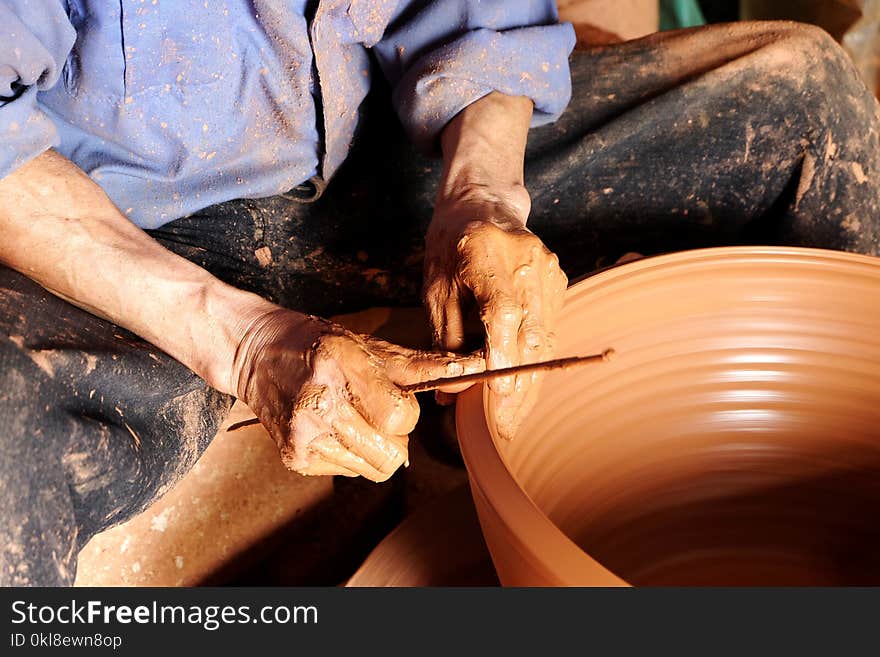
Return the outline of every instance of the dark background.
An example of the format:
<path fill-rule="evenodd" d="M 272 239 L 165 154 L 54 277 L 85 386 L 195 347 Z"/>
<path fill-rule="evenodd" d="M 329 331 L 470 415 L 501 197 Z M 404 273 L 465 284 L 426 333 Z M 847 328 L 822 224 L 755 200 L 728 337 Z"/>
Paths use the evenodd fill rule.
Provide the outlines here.
<path fill-rule="evenodd" d="M 739 16 L 739 4 L 738 0 L 697 0 L 708 23 L 733 21 L 737 20 Z"/>

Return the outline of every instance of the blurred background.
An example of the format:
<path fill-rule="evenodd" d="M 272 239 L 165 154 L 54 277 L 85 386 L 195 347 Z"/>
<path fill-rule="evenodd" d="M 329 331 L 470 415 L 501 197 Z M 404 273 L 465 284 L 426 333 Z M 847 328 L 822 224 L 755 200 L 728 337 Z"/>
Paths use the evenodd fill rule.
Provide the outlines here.
<path fill-rule="evenodd" d="M 574 22 L 599 21 L 599 26 L 626 38 L 634 38 L 654 31 L 729 21 L 788 19 L 815 24 L 826 30 L 847 50 L 869 87 L 877 94 L 880 89 L 880 0 L 658 0 L 620 0 L 559 0 L 560 13 L 567 20 Z"/>

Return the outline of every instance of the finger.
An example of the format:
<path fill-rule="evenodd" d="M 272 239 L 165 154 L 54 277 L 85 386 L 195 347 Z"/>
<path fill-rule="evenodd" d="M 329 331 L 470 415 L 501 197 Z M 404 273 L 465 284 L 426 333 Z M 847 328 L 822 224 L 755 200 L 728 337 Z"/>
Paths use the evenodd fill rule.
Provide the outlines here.
<path fill-rule="evenodd" d="M 525 285 L 520 291 L 520 300 L 523 307 L 523 318 L 519 332 L 519 346 L 522 362 L 527 363 L 537 362 L 552 357 L 554 329 L 557 317 L 562 306 L 567 279 L 561 271 L 557 270 L 555 276 L 549 276 L 537 291 Z"/>
<path fill-rule="evenodd" d="M 463 357 L 465 359 L 457 362 L 462 368 L 460 374 L 448 375 L 444 375 L 436 378 L 448 378 L 473 374 L 480 373 L 486 370 L 486 360 L 482 354 L 470 354 Z M 436 397 L 441 405 L 449 405 L 453 403 L 457 394 L 459 394 L 470 388 L 475 383 L 458 383 L 439 386 L 436 390 L 438 396 Z"/>
<path fill-rule="evenodd" d="M 321 446 L 337 442 L 334 434 L 336 422 L 332 422 L 334 416 L 339 416 L 341 410 L 347 409 L 349 415 L 354 415 L 354 411 L 342 400 L 332 400 L 328 395 L 328 389 L 324 386 L 315 386 L 314 397 L 315 410 L 303 407 L 297 410 L 291 421 L 290 427 L 289 440 L 282 445 L 282 460 L 288 468 L 301 474 L 314 475 L 375 476 L 372 470 L 367 469 L 366 474 L 346 463 L 344 459 L 326 460 L 323 455 L 325 448 Z"/>
<path fill-rule="evenodd" d="M 319 415 L 314 411 L 303 408 L 296 412 L 291 419 L 289 430 L 281 439 L 274 432 L 270 432 L 278 445 L 282 462 L 286 468 L 299 474 L 312 476 L 329 475 L 359 476 L 354 471 L 321 461 L 310 449 L 312 442 L 321 436 L 329 433 L 329 428 Z"/>
<path fill-rule="evenodd" d="M 493 395 L 491 399 L 495 421 L 495 426 L 499 437 L 505 440 L 513 440 L 519 431 L 522 424 L 537 403 L 544 374 L 534 373 L 520 376 L 525 378 L 520 380 L 521 388 L 508 396 Z"/>
<path fill-rule="evenodd" d="M 545 314 L 543 297 L 539 294 L 531 294 L 525 290 L 521 296 L 521 302 L 523 306 L 523 318 L 519 328 L 518 337 L 518 346 L 522 364 L 536 362 L 546 355 L 549 341 L 546 322 L 552 321 L 552 311 Z"/>
<path fill-rule="evenodd" d="M 497 432 L 502 439 L 513 440 L 518 432 L 521 425 L 538 400 L 540 387 L 546 374 L 541 372 L 522 373 L 515 377 L 513 390 L 506 396 L 494 395 L 493 400 Z M 521 358 L 524 363 L 535 362 L 550 358 L 552 354 L 552 339 L 543 321 L 548 319 L 543 312 L 545 307 L 544 299 L 536 295 L 528 302 L 524 311 L 524 319 L 520 331 L 520 342 Z"/>
<path fill-rule="evenodd" d="M 538 265 L 536 271 L 537 276 L 531 280 L 522 280 L 519 291 L 521 302 L 523 306 L 523 320 L 520 330 L 520 348 L 525 362 L 534 362 L 538 359 L 546 359 L 552 357 L 555 322 L 563 304 L 568 281 L 567 277 L 560 268 L 558 258 L 545 249 L 543 267 Z"/>
<path fill-rule="evenodd" d="M 336 415 L 331 425 L 336 432 L 337 440 L 350 451 L 362 458 L 379 472 L 390 475 L 406 462 L 408 455 L 408 436 L 387 436 L 380 435 L 352 406 L 345 405 Z"/>
<path fill-rule="evenodd" d="M 465 332 L 460 290 L 455 282 L 441 279 L 438 284 L 429 288 L 425 296 L 425 303 L 429 310 L 434 345 L 450 352 L 460 351 L 464 348 L 465 340 Z M 442 406 L 454 405 L 455 395 L 469 388 L 471 383 L 444 387 L 435 391 L 435 401 Z"/>
<path fill-rule="evenodd" d="M 453 377 L 482 372 L 487 368 L 484 358 L 478 354 L 457 354 L 449 352 L 417 350 L 408 348 L 371 338 L 370 345 L 383 360 L 388 377 L 399 386 L 405 386 L 437 379 Z"/>
<path fill-rule="evenodd" d="M 391 475 L 380 472 L 361 457 L 348 450 L 334 435 L 326 434 L 311 442 L 310 449 L 324 461 L 330 464 L 346 469 L 377 483 L 386 481 Z"/>
<path fill-rule="evenodd" d="M 423 298 L 425 307 L 427 310 L 434 344 L 439 344 L 441 340 L 441 333 L 442 329 L 446 324 L 446 305 L 449 298 L 449 282 L 444 278 L 438 278 L 430 283 L 426 283 Z"/>
<path fill-rule="evenodd" d="M 301 473 L 308 470 L 314 461 L 310 448 L 312 442 L 318 437 L 327 433 L 330 429 L 322 419 L 316 410 L 301 407 L 294 410 L 288 430 L 282 434 L 272 433 L 280 450 L 282 461 L 287 468 L 293 471 Z M 315 394 L 323 394 L 316 391 L 321 387 L 315 386 Z"/>
<path fill-rule="evenodd" d="M 419 405 L 413 394 L 403 391 L 390 379 L 385 367 L 383 355 L 372 346 L 367 336 L 362 336 L 363 346 L 361 352 L 352 356 L 364 359 L 361 363 L 350 362 L 345 374 L 346 378 L 346 385 L 340 388 L 335 404 L 350 404 L 381 435 L 408 435 L 416 425 L 419 415 Z"/>
<path fill-rule="evenodd" d="M 543 272 L 539 264 L 534 274 L 523 276 L 517 281 L 519 300 L 523 308 L 523 317 L 518 336 L 518 346 L 522 363 L 530 363 L 551 358 L 554 346 L 552 329 L 561 306 L 568 280 L 558 266 L 558 259 L 547 251 L 548 258 L 542 259 L 546 264 Z M 513 389 L 507 396 L 494 396 L 496 424 L 500 435 L 506 439 L 512 439 L 522 422 L 537 402 L 540 385 L 544 377 L 543 373 L 534 372 L 515 376 Z"/>
<path fill-rule="evenodd" d="M 383 435 L 408 435 L 416 426 L 420 413 L 420 408 L 414 394 L 402 391 L 399 387 L 382 372 L 377 372 L 372 383 L 367 390 L 363 391 L 359 402 L 353 404 L 358 413 L 379 433 Z"/>
<path fill-rule="evenodd" d="M 297 471 L 300 474 L 306 476 L 338 476 L 357 477 L 361 475 L 348 469 L 324 461 L 316 458 L 311 464 L 304 469 Z"/>
<path fill-rule="evenodd" d="M 542 377 L 536 372 L 518 374 L 513 377 L 513 384 L 506 394 L 493 394 L 491 398 L 497 431 L 501 438 L 507 440 L 513 439 L 526 415 L 534 404 L 537 386 Z M 541 306 L 540 299 L 534 298 L 523 311 L 524 317 L 518 336 L 519 354 L 522 364 L 536 362 L 544 358 L 548 343 L 546 332 L 541 324 L 538 310 Z"/>
<path fill-rule="evenodd" d="M 545 318 L 542 313 L 543 301 L 539 295 L 533 295 L 526 303 L 524 310 L 524 318 L 520 328 L 519 337 L 520 358 L 522 363 L 534 363 L 550 357 L 550 340 L 544 324 Z M 525 402 L 528 395 L 534 396 L 532 390 L 542 378 L 538 373 L 520 373 L 514 377 L 513 389 L 503 400 L 496 414 L 501 424 L 511 427 L 506 431 L 511 439 L 528 409 Z"/>
<path fill-rule="evenodd" d="M 453 281 L 439 280 L 426 290 L 425 303 L 429 313 L 434 345 L 448 351 L 459 351 L 463 348 L 465 341 L 465 334 L 460 292 L 457 285 Z"/>
<path fill-rule="evenodd" d="M 519 353 L 518 336 L 523 310 L 514 291 L 514 283 L 512 278 L 504 272 L 498 272 L 491 268 L 467 267 L 463 274 L 463 282 L 472 292 L 480 312 L 486 335 L 486 369 L 499 369 L 519 365 Z M 512 377 L 502 377 L 488 381 L 490 389 L 497 394 L 508 394 L 512 391 L 514 382 Z"/>
<path fill-rule="evenodd" d="M 519 332 L 523 316 L 523 309 L 513 296 L 505 292 L 495 292 L 483 303 L 478 300 L 481 310 L 481 316 L 486 332 L 486 365 L 488 369 L 500 369 L 520 365 Z M 514 377 L 507 376 L 489 380 L 489 388 L 497 394 L 504 395 L 510 394 L 514 389 Z"/>

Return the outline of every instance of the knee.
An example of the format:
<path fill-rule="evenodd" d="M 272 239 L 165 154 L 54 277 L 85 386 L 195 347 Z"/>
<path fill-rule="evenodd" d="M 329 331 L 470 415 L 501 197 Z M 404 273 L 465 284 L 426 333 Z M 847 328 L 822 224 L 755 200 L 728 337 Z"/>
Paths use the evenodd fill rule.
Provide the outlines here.
<path fill-rule="evenodd" d="M 774 31 L 778 33 L 780 40 L 792 42 L 799 41 L 804 43 L 815 49 L 821 50 L 833 47 L 838 48 L 838 45 L 827 31 L 816 25 L 808 23 L 793 21 L 770 21 L 764 24 L 771 27 Z"/>
<path fill-rule="evenodd" d="M 764 23 L 771 32 L 771 55 L 767 61 L 771 64 L 776 63 L 777 69 L 796 77 L 815 77 L 823 80 L 830 69 L 835 69 L 835 73 L 827 82 L 841 82 L 839 72 L 841 67 L 854 74 L 854 69 L 846 52 L 827 31 L 814 25 L 788 21 Z"/>
<path fill-rule="evenodd" d="M 811 24 L 794 22 L 789 24 L 783 42 L 794 50 L 801 61 L 806 64 L 827 60 L 838 62 L 842 60 L 849 61 L 848 56 L 843 48 L 826 30 Z"/>
<path fill-rule="evenodd" d="M 840 112 L 842 105 L 854 105 L 859 113 L 864 111 L 864 106 L 873 105 L 874 101 L 846 52 L 826 31 L 813 25 L 791 22 L 769 22 L 753 24 L 759 44 L 743 61 L 750 84 L 745 85 L 744 90 L 761 92 L 772 105 L 786 107 L 793 112 L 803 108 L 808 116 L 821 117 Z"/>

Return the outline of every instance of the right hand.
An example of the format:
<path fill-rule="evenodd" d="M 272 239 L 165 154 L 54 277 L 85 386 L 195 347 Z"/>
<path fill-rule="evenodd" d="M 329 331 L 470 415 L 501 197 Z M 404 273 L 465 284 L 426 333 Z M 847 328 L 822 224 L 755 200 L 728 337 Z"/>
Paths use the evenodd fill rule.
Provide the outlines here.
<path fill-rule="evenodd" d="M 408 436 L 419 418 L 419 406 L 414 394 L 404 392 L 399 386 L 485 370 L 482 357 L 413 350 L 364 335 L 355 334 L 331 322 L 280 308 L 265 314 L 252 323 L 238 349 L 234 366 L 238 397 L 252 409 L 278 445 L 285 466 L 301 474 L 362 476 L 377 482 L 387 480 L 408 458 Z"/>

